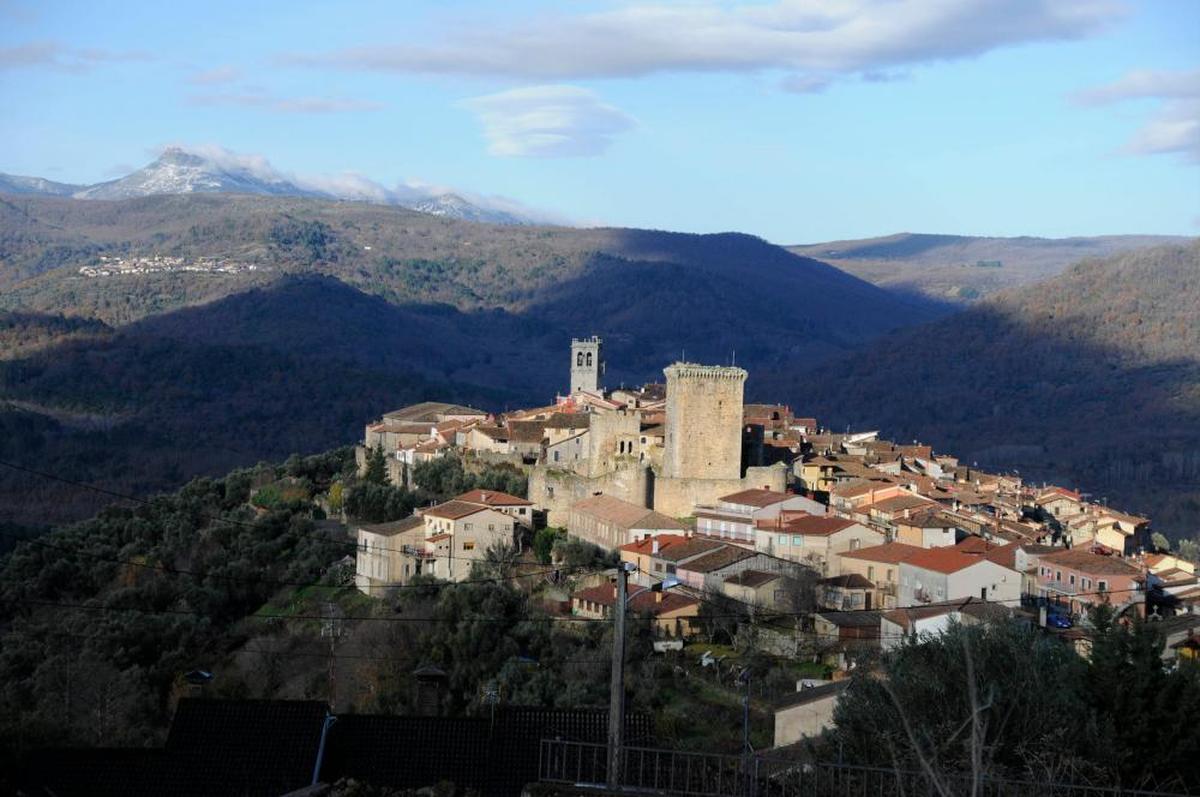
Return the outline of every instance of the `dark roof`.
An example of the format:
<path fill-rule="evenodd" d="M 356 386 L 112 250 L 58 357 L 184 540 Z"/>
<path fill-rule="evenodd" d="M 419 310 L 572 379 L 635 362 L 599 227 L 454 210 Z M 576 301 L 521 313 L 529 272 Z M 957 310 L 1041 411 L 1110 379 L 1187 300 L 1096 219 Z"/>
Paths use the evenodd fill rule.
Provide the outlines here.
<path fill-rule="evenodd" d="M 874 584 L 869 580 L 860 574 L 856 573 L 850 573 L 831 577 L 820 580 L 820 584 L 850 589 L 874 589 Z"/>
<path fill-rule="evenodd" d="M 420 527 L 424 525 L 424 520 L 421 516 L 413 515 L 396 521 L 378 524 L 357 526 L 360 530 L 375 534 L 386 536 L 391 536 Z"/>
<path fill-rule="evenodd" d="M 728 545 L 681 565 L 682 568 L 695 573 L 711 573 L 755 556 L 756 552 L 737 546 Z"/>
<path fill-rule="evenodd" d="M 777 700 L 773 705 L 776 711 L 801 705 L 823 698 L 842 693 L 852 682 L 850 678 L 825 684 L 804 688 Z"/>
<path fill-rule="evenodd" d="M 544 428 L 551 429 L 589 429 L 591 416 L 590 413 L 566 413 L 556 412 L 544 421 Z"/>
<path fill-rule="evenodd" d="M 508 441 L 516 443 L 529 443 L 538 444 L 544 439 L 544 425 L 542 421 L 508 421 Z"/>
<path fill-rule="evenodd" d="M 763 585 L 780 578 L 778 574 L 771 573 L 753 569 L 746 569 L 725 579 L 725 583 L 752 588 L 756 588 Z"/>
<path fill-rule="evenodd" d="M 860 610 L 858 611 L 822 611 L 816 615 L 839 627 L 879 627 L 881 612 L 874 610 Z"/>
<path fill-rule="evenodd" d="M 723 544 L 715 541 L 698 538 L 692 538 L 684 542 L 659 551 L 657 558 L 670 562 L 680 563 L 723 547 Z"/>

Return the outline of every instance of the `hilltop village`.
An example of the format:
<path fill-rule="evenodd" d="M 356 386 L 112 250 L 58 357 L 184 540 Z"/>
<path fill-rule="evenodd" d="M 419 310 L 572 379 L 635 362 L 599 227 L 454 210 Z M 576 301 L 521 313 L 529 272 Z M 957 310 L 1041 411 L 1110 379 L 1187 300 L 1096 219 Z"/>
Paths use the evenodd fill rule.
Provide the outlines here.
<path fill-rule="evenodd" d="M 423 574 L 458 582 L 469 577 L 472 565 L 500 546 L 523 546 L 540 527 L 557 528 L 624 561 L 634 569 L 631 608 L 649 613 L 664 639 L 693 635 L 704 596 L 716 594 L 772 613 L 808 606 L 805 630 L 830 640 L 830 662 L 850 668 L 855 648 L 896 646 L 902 639 L 1000 615 L 1023 616 L 1076 647 L 1087 647 L 1089 612 L 1103 604 L 1121 618 L 1176 615 L 1194 619 L 1200 596 L 1195 564 L 1173 555 L 1150 553 L 1150 520 L 1090 500 L 1068 488 L 1027 484 L 1017 475 L 984 472 L 918 442 L 897 445 L 872 432 L 833 433 L 782 405 L 748 404 L 742 399 L 747 372 L 740 368 L 677 362 L 664 368 L 665 383 L 630 389 L 605 390 L 603 341 L 595 337 L 571 341 L 569 389 L 552 404 L 498 415 L 458 405 L 427 402 L 397 410 L 368 425 L 357 454 L 360 470 L 382 453 L 390 482 L 408 486 L 418 465 L 451 455 L 472 466 L 508 464 L 528 475 L 528 496 L 476 489 L 395 522 L 357 527 L 356 585 L 372 595 Z M 616 599 L 611 579 L 600 577 L 573 592 L 564 605 L 576 616 L 608 618 Z M 1192 655 L 1197 642 L 1187 621 L 1169 641 L 1168 655 Z M 654 590 L 665 581 L 677 588 Z"/>

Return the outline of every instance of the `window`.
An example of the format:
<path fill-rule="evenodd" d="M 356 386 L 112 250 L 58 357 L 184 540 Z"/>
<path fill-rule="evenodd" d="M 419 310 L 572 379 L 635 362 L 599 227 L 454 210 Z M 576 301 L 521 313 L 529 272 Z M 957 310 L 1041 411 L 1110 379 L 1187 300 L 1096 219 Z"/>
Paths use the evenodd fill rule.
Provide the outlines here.
<path fill-rule="evenodd" d="M 471 551 L 475 549 L 475 541 L 464 541 L 462 544 L 462 550 L 467 551 Z"/>
<path fill-rule="evenodd" d="M 1059 582 L 1061 582 L 1062 578 L 1062 571 L 1060 570 L 1056 570 L 1055 573 L 1055 580 Z"/>
<path fill-rule="evenodd" d="M 874 580 L 874 566 L 868 566 L 867 572 L 867 576 L 868 580 Z"/>
<path fill-rule="evenodd" d="M 850 550 L 855 551 L 859 549 L 860 545 L 860 540 L 856 538 L 850 541 Z"/>
<path fill-rule="evenodd" d="M 1105 592 L 1108 588 L 1108 584 L 1106 580 L 1099 580 L 1097 583 L 1097 587 L 1100 592 Z"/>
<path fill-rule="evenodd" d="M 464 531 L 468 531 L 472 530 L 472 524 L 469 522 L 465 522 L 463 525 L 463 529 Z"/>
<path fill-rule="evenodd" d="M 1076 578 L 1074 574 L 1073 573 L 1068 575 L 1069 584 L 1073 586 L 1075 584 Z"/>
<path fill-rule="evenodd" d="M 553 453 L 553 460 L 557 463 L 560 459 L 560 453 L 557 449 Z"/>
<path fill-rule="evenodd" d="M 488 526 L 488 530 L 490 531 L 494 531 L 495 529 L 495 524 L 493 523 L 489 523 Z"/>
<path fill-rule="evenodd" d="M 894 569 L 888 568 L 886 573 L 886 577 L 888 582 L 894 582 Z"/>
<path fill-rule="evenodd" d="M 593 364 L 593 360 L 592 353 L 588 352 L 586 355 L 586 365 L 590 368 Z"/>
<path fill-rule="evenodd" d="M 780 546 L 787 546 L 788 542 L 788 538 L 785 534 L 778 537 L 777 544 Z"/>
<path fill-rule="evenodd" d="M 803 546 L 803 537 L 798 535 L 792 537 L 792 546 Z"/>
<path fill-rule="evenodd" d="M 582 352 L 577 353 L 576 365 L 582 367 L 584 362 L 584 356 Z"/>

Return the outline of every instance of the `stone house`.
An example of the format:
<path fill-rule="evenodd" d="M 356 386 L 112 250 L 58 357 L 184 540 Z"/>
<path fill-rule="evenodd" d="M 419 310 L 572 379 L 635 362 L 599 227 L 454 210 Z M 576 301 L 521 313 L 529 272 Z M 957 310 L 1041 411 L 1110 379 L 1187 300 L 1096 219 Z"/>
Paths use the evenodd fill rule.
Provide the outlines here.
<path fill-rule="evenodd" d="M 669 590 L 655 591 L 643 586 L 632 586 L 627 593 L 627 611 L 632 615 L 649 615 L 656 635 L 669 638 L 683 638 L 692 635 L 695 621 L 699 614 L 699 600 Z M 616 601 L 616 584 L 602 584 L 597 586 L 575 592 L 572 596 L 572 612 L 575 616 L 599 620 L 611 618 Z"/>
<path fill-rule="evenodd" d="M 955 545 L 957 536 L 957 525 L 951 517 L 935 509 L 924 509 L 896 519 L 893 523 L 895 541 L 923 548 L 945 547 Z"/>
<path fill-rule="evenodd" d="M 567 529 L 571 535 L 595 544 L 607 550 L 616 550 L 625 544 L 664 533 L 675 534 L 688 531 L 687 526 L 680 521 L 639 505 L 608 495 L 601 494 L 577 501 L 570 507 Z"/>
<path fill-rule="evenodd" d="M 1004 606 L 973 598 L 962 601 L 894 609 L 884 613 L 881 618 L 880 633 L 881 647 L 886 650 L 899 646 L 907 639 L 935 636 L 945 632 L 954 623 L 969 625 L 1012 616 L 1012 610 Z"/>
<path fill-rule="evenodd" d="M 782 599 L 781 591 L 782 578 L 779 574 L 753 569 L 746 569 L 725 579 L 722 588 L 725 595 L 737 601 L 766 609 L 777 609 Z"/>
<path fill-rule="evenodd" d="M 468 578 L 472 564 L 485 558 L 490 547 L 497 545 L 513 545 L 515 541 L 516 518 L 502 511 L 463 501 L 452 500 L 440 505 L 423 510 L 425 551 L 434 557 L 427 572 L 443 580 L 460 581 Z"/>
<path fill-rule="evenodd" d="M 674 573 L 674 569 L 668 573 L 668 564 L 660 555 L 669 547 L 686 544 L 688 540 L 687 536 L 666 533 L 647 536 L 640 540 L 623 545 L 619 548 L 621 561 L 634 565 L 636 569 L 630 576 L 635 583 L 648 587 Z"/>
<path fill-rule="evenodd" d="M 358 526 L 356 530 L 357 546 L 355 572 L 355 584 L 358 589 L 368 595 L 381 598 L 387 588 L 404 583 L 421 572 L 421 566 L 428 559 L 417 553 L 418 547 L 423 549 L 424 531 L 424 519 L 416 515 L 394 522 Z"/>
<path fill-rule="evenodd" d="M 526 499 L 499 491 L 476 489 L 457 496 L 452 500 L 472 505 L 496 510 L 513 518 L 517 524 L 526 528 L 533 528 L 533 504 Z"/>
<path fill-rule="evenodd" d="M 872 605 L 878 608 L 895 608 L 898 604 L 900 577 L 900 563 L 924 549 L 902 543 L 894 542 L 852 551 L 844 551 L 838 555 L 842 575 L 856 574 L 864 577 L 874 585 L 874 594 Z"/>
<path fill-rule="evenodd" d="M 1118 556 L 1106 555 L 1079 548 L 1073 548 L 1041 556 L 1038 565 L 1038 595 L 1050 603 L 1074 614 L 1083 614 L 1091 607 L 1101 604 L 1111 605 L 1114 609 L 1134 608 L 1140 616 L 1145 614 L 1145 585 L 1146 576 L 1141 568 Z"/>
<path fill-rule="evenodd" d="M 823 576 L 838 575 L 840 566 L 839 553 L 879 545 L 885 542 L 884 535 L 853 520 L 832 516 L 818 516 L 799 513 L 788 513 L 773 521 L 760 521 L 755 531 L 756 548 L 765 553 L 809 566 Z"/>
<path fill-rule="evenodd" d="M 714 506 L 696 506 L 695 511 L 697 533 L 715 538 L 753 544 L 756 536 L 755 529 L 759 521 L 777 519 L 783 511 L 801 511 L 812 514 L 825 514 L 825 506 L 804 496 L 762 489 L 748 489 L 735 493 L 721 496 Z"/>
<path fill-rule="evenodd" d="M 823 608 L 842 611 L 867 610 L 879 607 L 874 602 L 875 584 L 859 573 L 847 573 L 840 575 L 822 579 L 818 583 L 818 601 Z"/>

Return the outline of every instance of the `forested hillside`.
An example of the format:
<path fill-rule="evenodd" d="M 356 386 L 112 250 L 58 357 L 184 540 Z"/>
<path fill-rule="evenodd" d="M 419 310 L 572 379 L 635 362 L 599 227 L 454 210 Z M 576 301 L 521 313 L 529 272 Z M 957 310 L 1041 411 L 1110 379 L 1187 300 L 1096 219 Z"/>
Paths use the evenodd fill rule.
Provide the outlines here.
<path fill-rule="evenodd" d="M 843 270 L 879 286 L 906 293 L 926 296 L 937 300 L 968 304 L 1001 291 L 1039 282 L 1056 276 L 1081 259 L 1108 256 L 1151 246 L 1186 243 L 1188 239 L 1175 236 L 1121 235 L 1062 238 L 968 236 L 902 233 L 879 238 L 829 242 L 788 247 L 790 251 L 829 262 Z"/>
<path fill-rule="evenodd" d="M 1029 479 L 1050 480 L 1083 489 L 1113 505 L 1149 515 L 1157 528 L 1188 538 L 1200 532 L 1200 243 L 1151 249 L 1078 264 L 1058 279 L 997 297 L 954 317 L 888 337 L 846 361 L 820 368 L 805 378 L 803 406 L 836 423 L 878 428 L 901 439 L 917 438 L 982 465 L 1018 470 Z"/>
<path fill-rule="evenodd" d="M 493 409 L 548 402 L 566 385 L 567 349 L 571 336 L 604 335 L 610 386 L 661 378 L 661 368 L 681 356 L 711 362 L 737 361 L 752 370 L 751 393 L 771 398 L 779 376 L 851 350 L 871 338 L 939 315 L 941 307 L 898 298 L 819 262 L 793 255 L 749 235 L 699 236 L 636 230 L 587 230 L 489 225 L 449 220 L 394 207 L 293 198 L 209 195 L 151 197 L 118 202 L 12 197 L 0 201 L 0 398 L 0 422 L 14 431 L 0 442 L 0 455 L 10 461 L 123 490 L 151 491 L 174 488 L 188 478 L 299 451 L 314 452 L 359 438 L 364 424 L 383 412 L 422 398 L 455 401 Z M 64 488 L 5 471 L 0 476 L 0 517 L 32 524 L 85 516 L 95 505 Z M 81 274 L 80 267 L 113 270 L 118 259 L 139 264 L 134 271 Z"/>

